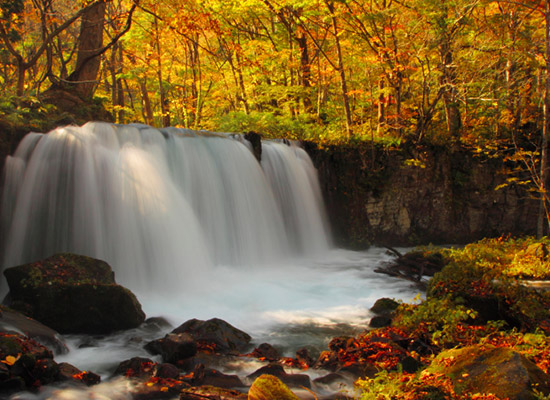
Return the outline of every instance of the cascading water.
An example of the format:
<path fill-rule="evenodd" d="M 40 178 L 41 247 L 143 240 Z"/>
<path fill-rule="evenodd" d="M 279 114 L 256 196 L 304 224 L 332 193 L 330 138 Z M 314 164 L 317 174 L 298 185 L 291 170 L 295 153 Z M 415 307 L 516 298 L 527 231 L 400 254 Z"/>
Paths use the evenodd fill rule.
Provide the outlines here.
<path fill-rule="evenodd" d="M 188 319 L 220 317 L 251 334 L 257 344 L 265 341 L 278 346 L 289 355 L 301 346 L 325 346 L 331 335 L 351 334 L 356 327 L 363 328 L 369 316 L 368 308 L 381 296 L 410 300 L 416 293 L 407 283 L 372 272 L 378 263 L 389 258 L 382 249 L 356 252 L 332 248 L 316 171 L 305 151 L 299 147 L 278 142 L 263 142 L 261 165 L 254 156 L 250 144 L 240 137 L 170 128 L 158 130 L 144 125 L 116 125 L 104 123 L 89 123 L 83 126 L 59 128 L 47 134 L 29 134 L 21 142 L 15 154 L 6 159 L 1 211 L 2 263 L 4 268 L 40 259 L 58 252 L 67 251 L 104 259 L 114 268 L 117 282 L 133 290 L 148 316 L 164 316 L 176 326 Z M 66 361 L 83 370 L 92 370 L 107 378 L 120 361 L 136 356 L 149 356 L 133 335 L 147 338 L 153 332 L 142 330 L 121 333 L 98 340 L 93 347 L 79 345 L 87 338 L 66 337 L 71 350 L 67 355 L 55 357 L 58 362 Z M 126 389 L 115 382 L 91 389 L 92 394 L 63 389 L 63 398 L 72 399 L 103 397 L 117 400 L 127 397 Z M 14 399 L 59 399 L 58 389 L 54 387 L 38 395 L 16 395 Z M 6 283 L 2 282 L 0 296 L 7 292 Z"/>
<path fill-rule="evenodd" d="M 287 236 L 296 247 L 310 255 L 327 250 L 329 243 L 328 230 L 322 202 L 322 198 L 315 167 L 307 154 L 302 148 L 274 142 L 267 142 L 263 144 L 262 167 L 269 180 L 282 214 L 287 230 Z"/>
<path fill-rule="evenodd" d="M 265 145 L 264 172 L 248 148 L 239 141 L 216 135 L 199 135 L 187 130 L 159 130 L 146 126 L 120 126 L 102 123 L 90 123 L 80 127 L 59 128 L 46 135 L 32 134 L 25 137 L 14 156 L 7 159 L 2 215 L 3 231 L 7 233 L 3 265 L 7 267 L 39 259 L 61 251 L 69 251 L 104 259 L 112 265 L 120 282 L 135 290 L 166 290 L 172 285 L 181 289 L 194 271 L 211 269 L 213 265 L 236 265 L 253 267 L 295 255 L 327 249 L 329 241 L 314 167 L 303 150 L 275 143 Z"/>

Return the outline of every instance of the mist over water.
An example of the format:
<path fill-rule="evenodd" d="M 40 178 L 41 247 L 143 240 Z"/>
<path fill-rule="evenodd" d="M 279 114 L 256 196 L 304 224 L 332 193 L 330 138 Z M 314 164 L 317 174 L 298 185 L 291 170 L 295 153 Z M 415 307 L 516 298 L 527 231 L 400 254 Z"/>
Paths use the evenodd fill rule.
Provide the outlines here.
<path fill-rule="evenodd" d="M 306 152 L 296 145 L 263 141 L 261 164 L 256 160 L 248 143 L 241 138 L 173 128 L 159 130 L 143 125 L 116 125 L 104 123 L 89 123 L 83 126 L 59 128 L 47 134 L 29 134 L 22 141 L 15 154 L 6 160 L 1 215 L 3 268 L 38 260 L 59 252 L 74 252 L 105 260 L 112 266 L 118 283 L 131 289 L 139 299 L 148 317 L 165 316 L 175 327 L 191 318 L 221 318 L 252 335 L 254 344 L 266 342 L 279 346 L 288 356 L 302 346 L 324 346 L 332 336 L 364 329 L 370 317 L 368 310 L 377 298 L 385 296 L 410 301 L 418 292 L 406 283 L 373 272 L 374 267 L 389 257 L 383 249 L 374 248 L 363 253 L 337 249 L 332 246 L 316 170 Z M 86 349 L 78 349 L 81 337 L 68 337 L 72 351 L 56 361 L 68 361 L 83 370 L 91 370 L 108 377 L 118 362 L 136 356 L 149 356 L 130 337 L 149 334 L 139 330 L 105 337 Z M 112 383 L 122 393 L 110 398 L 125 398 L 123 383 Z M 8 290 L 3 280 L 0 290 L 2 297 Z"/>

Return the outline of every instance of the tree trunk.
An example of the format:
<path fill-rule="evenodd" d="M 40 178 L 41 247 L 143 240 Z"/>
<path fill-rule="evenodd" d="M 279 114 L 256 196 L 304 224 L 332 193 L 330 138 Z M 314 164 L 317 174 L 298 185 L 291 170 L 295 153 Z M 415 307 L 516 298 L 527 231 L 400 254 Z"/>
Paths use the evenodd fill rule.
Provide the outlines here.
<path fill-rule="evenodd" d="M 117 81 L 116 76 L 117 68 L 116 51 L 118 46 L 119 45 L 115 44 L 112 49 L 110 57 L 110 61 L 109 70 L 111 77 L 111 101 L 114 108 L 117 104 L 118 106 L 117 99 Z"/>
<path fill-rule="evenodd" d="M 547 188 L 548 174 L 548 136 L 550 132 L 550 0 L 546 0 L 545 21 L 545 82 L 543 98 L 543 126 L 541 150 L 540 194 L 540 204 L 537 228 L 537 235 L 540 239 L 544 234 L 544 221 L 546 218 L 546 225 L 550 224 L 548 216 Z"/>
<path fill-rule="evenodd" d="M 443 88 L 443 99 L 446 117 L 448 132 L 451 137 L 458 138 L 462 127 L 461 116 L 458 101 L 458 96 L 456 90 L 456 73 L 453 64 L 453 54 L 449 43 L 445 42 L 442 46 L 441 50 L 442 68 L 441 84 Z"/>
<path fill-rule="evenodd" d="M 238 78 L 238 82 L 241 93 L 241 98 L 244 108 L 246 116 L 250 114 L 250 109 L 248 101 L 247 94 L 244 82 L 244 77 L 242 71 L 241 65 L 241 61 L 238 51 L 235 55 L 237 63 L 237 66 L 236 70 Z"/>
<path fill-rule="evenodd" d="M 19 97 L 23 96 L 24 92 L 25 84 L 25 77 L 26 69 L 25 62 L 24 64 L 22 57 L 20 60 L 18 57 L 17 62 L 17 89 L 16 93 Z"/>
<path fill-rule="evenodd" d="M 343 101 L 344 109 L 346 120 L 346 132 L 349 139 L 351 136 L 352 130 L 351 128 L 352 124 L 351 111 L 349 103 L 349 99 L 347 87 L 347 84 L 343 62 L 343 58 L 340 44 L 338 27 L 337 23 L 337 19 L 335 13 L 334 5 L 330 0 L 325 0 L 325 3 L 331 14 L 331 19 L 333 31 L 334 34 L 338 60 L 337 69 L 340 76 L 341 90 Z"/>
<path fill-rule="evenodd" d="M 80 32 L 78 39 L 78 48 L 77 59 L 75 69 L 68 79 L 76 84 L 75 89 L 78 94 L 84 99 L 88 99 L 92 97 L 96 86 L 101 60 L 98 54 L 103 45 L 103 32 L 105 17 L 106 3 L 102 1 L 95 4 L 83 14 L 81 23 Z"/>
<path fill-rule="evenodd" d="M 116 81 L 117 92 L 116 101 L 117 99 L 117 104 L 120 108 L 118 112 L 118 123 L 124 123 L 125 117 L 125 113 L 124 109 L 125 105 L 125 98 L 124 91 L 123 82 L 122 78 L 118 77 Z M 118 47 L 118 62 L 121 69 L 123 64 L 123 50 L 121 44 Z"/>
<path fill-rule="evenodd" d="M 300 51 L 301 79 L 301 84 L 305 92 L 303 96 L 303 101 L 304 109 L 306 113 L 311 113 L 312 104 L 311 100 L 309 96 L 309 89 L 311 86 L 311 69 L 308 48 L 307 41 L 307 37 L 304 32 L 300 32 L 296 35 L 295 40 L 297 41 Z"/>
<path fill-rule="evenodd" d="M 153 113 L 150 98 L 148 92 L 146 82 L 144 77 L 140 82 L 140 87 L 142 95 L 143 106 L 144 112 L 145 110 L 144 117 L 145 120 L 148 125 L 152 125 L 153 123 Z"/>
<path fill-rule="evenodd" d="M 403 127 L 401 111 L 402 107 L 402 81 L 403 79 L 400 72 L 398 72 L 398 82 L 395 88 L 395 105 L 396 103 L 395 120 L 394 125 L 399 137 L 403 136 Z"/>
<path fill-rule="evenodd" d="M 377 125 L 377 133 L 379 137 L 383 133 L 382 128 L 385 122 L 386 106 L 385 108 L 386 100 L 384 92 L 385 84 L 384 79 L 380 79 L 378 84 L 379 88 L 378 104 Z"/>
<path fill-rule="evenodd" d="M 170 126 L 170 115 L 168 106 L 168 102 L 165 91 L 162 70 L 162 63 L 160 43 L 160 35 L 158 27 L 158 21 L 155 17 L 154 23 L 155 33 L 155 44 L 157 55 L 157 75 L 159 88 L 160 106 L 161 106 L 162 122 L 161 124 L 164 126 Z"/>

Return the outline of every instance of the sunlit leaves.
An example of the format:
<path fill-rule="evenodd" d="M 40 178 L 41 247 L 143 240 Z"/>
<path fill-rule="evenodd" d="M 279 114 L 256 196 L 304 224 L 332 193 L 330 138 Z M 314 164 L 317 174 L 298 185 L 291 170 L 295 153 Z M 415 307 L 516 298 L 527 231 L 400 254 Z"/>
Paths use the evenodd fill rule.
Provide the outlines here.
<path fill-rule="evenodd" d="M 545 66 L 543 20 L 538 1 L 509 2 L 502 0 L 412 0 L 408 2 L 352 0 L 327 2 L 318 0 L 169 0 L 161 2 L 141 0 L 133 19 L 132 29 L 122 39 L 116 55 L 106 54 L 96 93 L 107 100 L 112 111 L 124 111 L 128 120 L 141 120 L 160 125 L 160 119 L 151 121 L 145 116 L 165 114 L 167 106 L 175 124 L 216 130 L 230 113 L 261 114 L 278 113 L 282 120 L 309 121 L 302 131 L 315 124 L 314 131 L 325 139 L 344 128 L 336 39 L 341 48 L 343 69 L 347 82 L 352 122 L 358 138 L 392 137 L 446 142 L 446 111 L 442 93 L 453 92 L 453 101 L 461 112 L 461 141 L 478 146 L 497 140 L 508 140 L 521 131 L 531 135 L 540 128 L 541 82 L 538 71 Z M 4 0 L 0 2 L 1 19 L 8 24 L 13 53 L 5 45 L 0 46 L 2 90 L 7 94 L 15 92 L 17 65 L 16 51 L 25 60 L 36 54 L 41 37 L 89 2 L 57 0 L 35 4 L 49 4 L 48 8 L 37 9 L 30 0 Z M 31 68 L 26 69 L 24 91 L 37 93 L 49 86 L 48 77 L 66 79 L 74 67 L 78 30 L 78 22 L 59 35 Z M 133 0 L 109 1 L 105 30 L 109 39 L 121 31 Z M 452 61 L 444 61 L 444 51 L 452 52 Z M 125 101 L 119 104 L 114 93 L 117 89 Z M 338 29 L 333 33 L 332 17 L 337 19 Z M 165 101 L 161 104 L 159 87 L 164 89 Z M 163 82 L 159 83 L 159 69 Z"/>

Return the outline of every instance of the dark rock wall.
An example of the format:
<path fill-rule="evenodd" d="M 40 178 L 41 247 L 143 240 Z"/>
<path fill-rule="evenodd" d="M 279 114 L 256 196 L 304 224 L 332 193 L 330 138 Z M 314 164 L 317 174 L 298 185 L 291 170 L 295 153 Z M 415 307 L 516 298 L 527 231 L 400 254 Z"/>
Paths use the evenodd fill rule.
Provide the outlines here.
<path fill-rule="evenodd" d="M 3 167 L 5 162 L 6 157 L 14 153 L 18 145 L 25 135 L 31 131 L 30 129 L 26 128 L 13 127 L 4 123 L 0 120 L 0 171 L 4 172 L 3 171 Z"/>
<path fill-rule="evenodd" d="M 482 238 L 509 234 L 518 235 L 535 234 L 538 205 L 525 190 L 518 186 L 495 190 L 497 186 L 505 182 L 507 178 L 502 160 L 475 155 L 467 150 L 453 150 L 443 147 L 418 150 L 390 150 L 372 147 L 367 145 L 339 146 L 320 148 L 306 142 L 305 147 L 317 166 L 329 217 L 337 244 L 355 248 L 362 248 L 372 244 L 386 245 L 453 244 L 472 242 Z"/>

